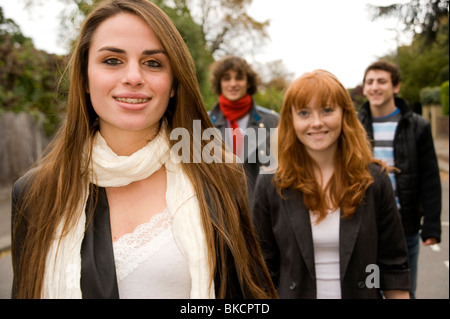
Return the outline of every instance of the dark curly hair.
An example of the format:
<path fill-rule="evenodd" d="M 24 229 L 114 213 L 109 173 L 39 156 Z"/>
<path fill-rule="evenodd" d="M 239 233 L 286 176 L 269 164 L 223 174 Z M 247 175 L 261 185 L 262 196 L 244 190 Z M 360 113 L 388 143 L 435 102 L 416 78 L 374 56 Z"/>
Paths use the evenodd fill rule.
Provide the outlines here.
<path fill-rule="evenodd" d="M 221 86 L 221 80 L 227 71 L 232 70 L 236 71 L 239 74 L 246 74 L 249 86 L 247 90 L 248 94 L 252 95 L 256 93 L 260 80 L 259 76 L 252 68 L 245 59 L 239 57 L 233 56 L 227 56 L 218 61 L 214 62 L 211 66 L 211 83 L 212 89 L 215 94 L 219 95 L 222 93 Z"/>

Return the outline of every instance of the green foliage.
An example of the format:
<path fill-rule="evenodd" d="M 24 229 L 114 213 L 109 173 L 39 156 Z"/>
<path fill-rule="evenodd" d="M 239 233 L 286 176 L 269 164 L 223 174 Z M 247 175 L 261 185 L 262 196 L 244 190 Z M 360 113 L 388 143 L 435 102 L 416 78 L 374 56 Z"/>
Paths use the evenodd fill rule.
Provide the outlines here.
<path fill-rule="evenodd" d="M 449 115 L 449 81 L 445 81 L 441 86 L 440 88 L 441 90 L 441 99 L 442 109 L 443 115 Z"/>
<path fill-rule="evenodd" d="M 57 84 L 60 77 L 60 73 L 59 66 L 63 64 L 63 58 L 35 49 L 31 39 L 24 37 L 19 28 L 11 19 L 6 19 L 3 15 L 3 10 L 0 11 L 0 110 L 5 111 L 22 112 L 26 112 L 38 115 L 43 113 L 43 117 L 44 128 L 47 134 L 51 135 L 56 129 L 60 122 L 60 116 L 63 106 L 58 101 Z"/>
<path fill-rule="evenodd" d="M 257 104 L 264 107 L 268 109 L 274 110 L 279 113 L 281 109 L 282 104 L 284 95 L 284 91 L 282 91 L 274 87 L 269 87 L 264 90 L 255 94 L 254 97 L 256 104 Z"/>
<path fill-rule="evenodd" d="M 355 107 L 355 111 L 359 111 L 362 106 L 367 100 L 363 93 L 363 87 L 360 85 L 358 85 L 358 86 L 352 89 L 348 89 L 348 91 Z"/>
<path fill-rule="evenodd" d="M 211 51 L 207 49 L 205 40 L 202 29 L 193 19 L 188 7 L 184 3 L 184 1 L 175 1 L 175 7 L 171 7 L 165 6 L 162 2 L 154 1 L 171 19 L 174 23 L 183 38 L 189 49 L 194 61 L 197 73 L 197 77 L 202 95 L 206 106 L 214 97 L 209 85 L 209 66 L 213 61 L 213 57 Z"/>
<path fill-rule="evenodd" d="M 420 92 L 422 88 L 440 86 L 441 83 L 449 79 L 449 75 L 448 42 L 447 43 L 448 18 L 443 21 L 435 42 L 431 45 L 427 46 L 424 45 L 424 39 L 418 35 L 412 41 L 411 45 L 399 47 L 396 55 L 388 56 L 384 58 L 399 65 L 402 73 L 402 84 L 400 93 L 401 97 L 405 98 L 416 112 L 420 112 L 417 106 L 421 104 Z"/>
<path fill-rule="evenodd" d="M 441 105 L 441 91 L 440 87 L 427 87 L 420 90 L 420 99 L 422 104 L 425 105 Z"/>
<path fill-rule="evenodd" d="M 403 3 L 395 3 L 385 6 L 368 5 L 373 20 L 383 17 L 396 17 L 404 24 L 404 31 L 411 32 L 419 36 L 424 42 L 425 47 L 432 45 L 436 40 L 438 36 L 439 30 L 442 24 L 448 16 L 449 0 L 429 0 L 425 1 L 421 0 L 410 0 L 409 2 Z M 447 31 L 446 43 L 449 44 L 448 29 Z"/>

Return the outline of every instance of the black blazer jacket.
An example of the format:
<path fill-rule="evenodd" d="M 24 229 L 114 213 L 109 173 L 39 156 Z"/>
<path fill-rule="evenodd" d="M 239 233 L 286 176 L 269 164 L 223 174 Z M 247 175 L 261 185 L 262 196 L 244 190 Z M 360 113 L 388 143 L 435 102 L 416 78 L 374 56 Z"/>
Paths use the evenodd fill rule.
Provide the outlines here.
<path fill-rule="evenodd" d="M 374 268 L 366 267 L 376 264 L 379 268 L 379 281 L 381 290 L 399 289 L 409 290 L 409 275 L 407 251 L 399 213 L 396 206 L 391 183 L 388 177 L 380 172 L 380 167 L 373 165 L 371 171 L 375 181 L 368 189 L 364 200 L 351 219 L 340 219 L 340 274 L 342 298 L 380 298 L 380 290 L 372 286 L 376 285 Z M 286 189 L 282 192 L 284 199 L 280 197 L 273 182 L 273 173 L 258 176 L 254 197 L 253 220 L 258 233 L 264 256 L 280 298 L 316 298 L 316 286 L 314 252 L 309 211 L 304 205 L 302 193 L 291 189 Z"/>
<path fill-rule="evenodd" d="M 91 205 L 89 205 L 89 201 L 96 201 L 95 210 L 93 213 L 93 219 L 86 230 L 81 249 L 81 277 L 80 281 L 82 294 L 83 299 L 115 299 L 120 298 L 118 289 L 110 225 L 109 208 L 106 193 L 104 188 L 98 187 L 96 192 L 97 198 L 96 199 L 92 193 L 88 199 L 87 211 Z M 17 261 L 21 258 L 20 253 L 26 235 L 27 225 L 21 225 L 20 229 L 16 230 L 15 225 L 19 211 L 18 208 L 21 198 L 25 193 L 30 173 L 27 173 L 17 181 L 14 185 L 12 193 L 12 240 L 14 241 L 13 260 L 13 272 L 16 273 Z M 234 257 L 229 247 L 225 252 L 227 260 L 227 282 L 226 299 L 233 299 L 252 298 L 246 285 L 240 282 L 236 269 L 234 261 Z M 13 276 L 12 298 L 16 298 L 17 277 Z M 215 279 L 216 295 L 218 284 L 221 280 L 220 275 L 221 271 L 218 269 Z M 216 219 L 214 211 L 210 210 L 212 219 Z M 92 216 L 92 212 L 87 212 L 87 216 Z"/>

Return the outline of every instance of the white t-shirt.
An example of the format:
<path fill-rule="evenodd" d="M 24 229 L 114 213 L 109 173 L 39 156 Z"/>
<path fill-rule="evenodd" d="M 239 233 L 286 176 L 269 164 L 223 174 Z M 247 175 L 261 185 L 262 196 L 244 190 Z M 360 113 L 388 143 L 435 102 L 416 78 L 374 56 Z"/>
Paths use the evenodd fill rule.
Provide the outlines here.
<path fill-rule="evenodd" d="M 340 268 L 339 243 L 340 209 L 337 210 L 328 214 L 326 218 L 322 220 L 319 224 L 315 223 L 317 217 L 310 213 L 312 224 L 312 231 L 314 251 L 317 293 L 317 299 L 341 299 Z"/>

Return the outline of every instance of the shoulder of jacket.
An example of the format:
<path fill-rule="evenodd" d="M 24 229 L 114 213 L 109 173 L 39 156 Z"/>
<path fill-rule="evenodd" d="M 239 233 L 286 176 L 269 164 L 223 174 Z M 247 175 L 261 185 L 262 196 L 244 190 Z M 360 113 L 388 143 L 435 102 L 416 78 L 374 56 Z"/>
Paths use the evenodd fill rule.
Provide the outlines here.
<path fill-rule="evenodd" d="M 415 136 L 419 136 L 423 134 L 423 132 L 427 129 L 431 130 L 431 126 L 429 122 L 424 118 L 420 115 L 412 111 L 411 111 L 402 119 L 408 123 L 409 123 L 407 127 L 410 129 L 412 129 L 415 135 Z"/>
<path fill-rule="evenodd" d="M 279 115 L 275 110 L 269 109 L 259 105 L 255 105 L 256 110 L 260 112 L 262 114 L 275 117 L 278 118 L 279 116 Z"/>
<path fill-rule="evenodd" d="M 428 125 L 429 123 L 425 118 L 418 114 L 414 112 L 410 112 L 412 113 L 411 116 L 412 121 L 413 121 L 419 125 L 424 126 Z"/>
<path fill-rule="evenodd" d="M 220 109 L 218 104 L 216 104 L 209 112 L 208 110 L 208 114 L 213 124 L 215 124 L 215 123 L 219 117 L 223 116 Z"/>
<path fill-rule="evenodd" d="M 26 191 L 32 182 L 34 176 L 38 169 L 36 168 L 32 168 L 23 175 L 16 180 L 13 185 L 12 192 L 13 200 L 14 200 L 23 195 Z"/>
<path fill-rule="evenodd" d="M 268 189 L 272 187 L 275 188 L 274 179 L 274 173 L 272 172 L 268 172 L 266 173 L 260 173 L 257 178 L 256 184 L 267 191 Z"/>
<path fill-rule="evenodd" d="M 253 110 L 253 116 L 256 121 L 264 124 L 265 127 L 276 127 L 278 124 L 279 119 L 279 115 L 276 111 L 268 109 L 264 107 L 256 105 L 254 109 Z"/>
<path fill-rule="evenodd" d="M 369 171 L 373 177 L 377 176 L 378 175 L 383 174 L 381 165 L 377 163 L 372 163 L 370 164 L 369 165 Z"/>
<path fill-rule="evenodd" d="M 379 192 L 385 193 L 384 192 L 386 187 L 390 187 L 391 183 L 388 173 L 388 171 L 384 169 L 383 168 L 380 164 L 376 163 L 371 163 L 369 166 L 369 171 L 374 180 L 373 184 L 371 186 L 377 190 Z"/>

